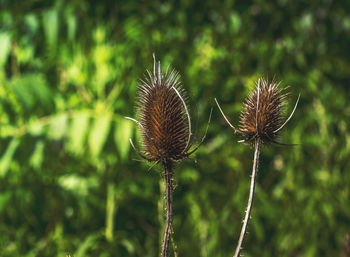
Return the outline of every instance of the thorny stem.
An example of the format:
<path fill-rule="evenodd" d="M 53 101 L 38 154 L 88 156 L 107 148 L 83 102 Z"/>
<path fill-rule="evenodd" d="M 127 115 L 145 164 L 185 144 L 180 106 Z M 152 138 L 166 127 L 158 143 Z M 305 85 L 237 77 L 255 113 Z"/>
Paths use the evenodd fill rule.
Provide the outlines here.
<path fill-rule="evenodd" d="M 166 209 L 166 224 L 164 234 L 162 249 L 162 257 L 167 257 L 169 252 L 169 244 L 172 231 L 172 196 L 173 186 L 172 182 L 173 170 L 173 165 L 172 161 L 166 161 L 162 163 L 164 167 L 165 187 Z"/>
<path fill-rule="evenodd" d="M 239 257 L 242 246 L 243 240 L 246 233 L 247 228 L 249 219 L 250 219 L 250 215 L 253 203 L 255 184 L 255 182 L 258 169 L 259 160 L 261 144 L 261 140 L 258 136 L 255 140 L 255 149 L 253 165 L 252 172 L 251 180 L 250 191 L 247 208 L 240 235 L 239 239 L 238 244 L 235 251 L 234 257 Z"/>

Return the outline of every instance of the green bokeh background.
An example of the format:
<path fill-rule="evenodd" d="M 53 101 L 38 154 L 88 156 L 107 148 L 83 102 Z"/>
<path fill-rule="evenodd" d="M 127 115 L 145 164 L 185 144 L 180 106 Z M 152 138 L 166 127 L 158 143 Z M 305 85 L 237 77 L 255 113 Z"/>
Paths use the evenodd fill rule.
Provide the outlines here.
<path fill-rule="evenodd" d="M 213 100 L 216 96 L 232 122 L 237 125 L 242 102 L 259 76 L 274 77 L 290 91 L 288 113 L 300 92 L 301 98 L 297 111 L 282 133 L 280 141 L 301 144 L 294 147 L 266 146 L 262 151 L 252 218 L 244 244 L 243 256 L 269 257 L 274 256 L 301 257 L 342 256 L 344 238 L 350 231 L 350 132 L 349 128 L 350 112 L 350 1 L 319 1 L 266 0 L 246 1 L 154 1 L 0 0 L 0 256 L 104 256 L 159 256 L 164 214 L 162 169 L 156 166 L 149 170 L 150 165 L 135 161 L 137 155 L 129 148 L 128 137 L 138 139 L 136 126 L 122 117 L 135 117 L 134 101 L 138 82 L 153 65 L 153 51 L 165 67 L 169 65 L 179 71 L 183 85 L 190 97 L 189 106 L 194 121 L 199 112 L 199 135 L 203 135 L 210 108 L 214 107 L 212 120 L 205 143 L 192 159 L 183 161 L 175 170 L 176 186 L 174 193 L 174 237 L 178 247 L 178 256 L 205 257 L 233 256 L 248 196 L 253 149 L 236 142 L 241 139 L 225 124 Z"/>

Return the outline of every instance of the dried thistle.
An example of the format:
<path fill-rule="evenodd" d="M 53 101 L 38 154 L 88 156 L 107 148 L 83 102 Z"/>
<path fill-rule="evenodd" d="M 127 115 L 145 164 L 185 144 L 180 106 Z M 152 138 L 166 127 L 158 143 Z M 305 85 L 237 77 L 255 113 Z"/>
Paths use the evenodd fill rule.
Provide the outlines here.
<path fill-rule="evenodd" d="M 257 137 L 260 137 L 262 142 L 265 143 L 276 142 L 275 140 L 278 134 L 282 119 L 283 112 L 283 108 L 286 102 L 285 97 L 286 99 L 287 94 L 283 92 L 283 89 L 278 89 L 278 85 L 273 82 L 269 84 L 267 80 L 262 80 L 262 85 L 251 92 L 246 101 L 240 116 L 240 124 L 238 133 L 242 135 L 248 142 L 253 140 Z"/>
<path fill-rule="evenodd" d="M 285 88 L 281 89 L 279 88 L 279 83 L 271 82 L 263 79 L 259 79 L 255 89 L 250 93 L 245 102 L 243 109 L 240 114 L 239 128 L 235 128 L 230 122 L 225 115 L 216 99 L 215 100 L 218 107 L 225 120 L 234 131 L 236 133 L 242 136 L 244 139 L 238 142 L 247 142 L 254 143 L 255 139 L 259 138 L 264 144 L 269 143 L 273 143 L 281 145 L 285 145 L 285 144 L 278 142 L 277 139 L 281 130 L 292 117 L 296 109 L 300 96 L 299 95 L 293 110 L 290 115 L 282 125 L 282 120 L 284 113 L 284 108 L 287 102 L 286 99 L 289 93 L 285 93 Z"/>
<path fill-rule="evenodd" d="M 284 107 L 286 103 L 286 98 L 288 94 L 283 91 L 286 89 L 278 89 L 279 83 L 271 82 L 263 79 L 259 79 L 254 90 L 249 95 L 240 114 L 240 123 L 238 128 L 235 128 L 230 122 L 225 115 L 216 99 L 215 100 L 218 107 L 225 120 L 234 131 L 236 133 L 242 136 L 244 139 L 238 142 L 247 142 L 255 145 L 255 149 L 251 180 L 250 191 L 246 213 L 243 223 L 238 243 L 235 252 L 234 257 L 238 257 L 242 248 L 243 241 L 246 231 L 252 207 L 255 187 L 255 181 L 258 168 L 261 144 L 272 143 L 284 145 L 276 140 L 281 130 L 292 117 L 296 109 L 300 96 L 299 95 L 294 108 L 290 115 L 282 125 L 282 120 L 284 112 Z"/>
<path fill-rule="evenodd" d="M 173 172 L 174 163 L 188 157 L 198 149 L 205 139 L 211 117 L 211 112 L 210 114 L 205 134 L 198 145 L 192 150 L 190 150 L 196 138 L 196 132 L 192 137 L 192 131 L 191 120 L 187 105 L 187 97 L 181 85 L 179 74 L 173 69 L 169 74 L 168 70 L 162 74 L 160 62 L 156 63 L 155 56 L 153 55 L 154 61 L 153 74 L 147 70 L 148 75 L 140 82 L 137 95 L 137 113 L 139 121 L 129 117 L 126 118 L 136 123 L 141 128 L 143 152 L 139 151 L 134 145 L 131 139 L 129 140 L 136 153 L 142 158 L 150 162 L 161 163 L 164 168 L 164 173 L 166 188 L 165 196 L 166 200 L 166 225 L 163 242 L 162 251 L 162 256 L 168 256 L 169 241 L 172 230 L 172 210 Z"/>

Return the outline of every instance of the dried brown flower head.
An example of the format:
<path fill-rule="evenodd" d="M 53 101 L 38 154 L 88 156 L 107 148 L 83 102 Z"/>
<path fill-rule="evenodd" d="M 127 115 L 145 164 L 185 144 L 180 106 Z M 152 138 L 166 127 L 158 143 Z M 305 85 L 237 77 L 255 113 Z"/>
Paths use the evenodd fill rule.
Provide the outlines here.
<path fill-rule="evenodd" d="M 169 74 L 168 70 L 162 74 L 160 62 L 156 63 L 155 57 L 154 62 L 153 74 L 147 71 L 148 76 L 140 82 L 137 95 L 137 114 L 140 121 L 127 117 L 126 118 L 137 123 L 141 129 L 142 135 L 142 142 L 144 154 L 137 150 L 130 139 L 130 142 L 137 153 L 143 158 L 149 161 L 178 161 L 187 157 L 197 150 L 204 140 L 206 132 L 199 145 L 193 150 L 189 152 L 195 139 L 195 134 L 192 138 L 191 120 L 187 106 L 187 96 L 181 85 L 179 74 L 173 69 Z M 210 121 L 209 116 L 208 126 Z"/>
<path fill-rule="evenodd" d="M 278 88 L 279 84 L 274 81 L 269 82 L 269 80 L 259 79 L 253 91 L 249 95 L 246 100 L 243 108 L 240 114 L 240 120 L 239 127 L 236 129 L 228 120 L 224 114 L 215 98 L 215 100 L 221 112 L 225 119 L 235 132 L 242 136 L 245 139 L 238 142 L 254 142 L 254 139 L 259 138 L 264 143 L 271 143 L 282 144 L 277 141 L 280 132 L 293 115 L 299 101 L 300 95 L 297 100 L 294 108 L 291 114 L 286 121 L 282 125 L 282 121 L 284 113 L 284 107 L 287 102 L 286 99 L 289 93 L 285 93 L 285 88 L 282 89 Z"/>

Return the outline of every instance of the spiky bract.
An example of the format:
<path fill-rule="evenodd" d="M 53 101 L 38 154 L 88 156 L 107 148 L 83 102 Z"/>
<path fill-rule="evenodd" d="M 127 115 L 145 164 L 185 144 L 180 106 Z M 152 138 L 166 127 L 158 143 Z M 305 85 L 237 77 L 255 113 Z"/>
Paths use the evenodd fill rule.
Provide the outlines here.
<path fill-rule="evenodd" d="M 169 74 L 167 72 L 163 74 L 160 69 L 160 63 L 158 63 L 158 73 L 153 75 L 148 72 L 148 78 L 142 80 L 138 90 L 138 95 L 137 110 L 140 121 L 144 128 L 142 132 L 143 136 L 143 145 L 145 153 L 148 157 L 155 161 L 165 159 L 177 160 L 183 158 L 182 154 L 186 147 L 187 140 L 189 135 L 187 118 L 184 106 L 186 97 L 179 81 L 179 74 L 174 70 Z M 183 99 L 180 98 L 179 93 Z"/>
<path fill-rule="evenodd" d="M 253 143 L 255 138 L 259 137 L 263 143 L 277 143 L 276 140 L 278 136 L 279 129 L 281 126 L 286 100 L 287 93 L 283 93 L 284 89 L 279 89 L 278 87 L 279 83 L 271 82 L 260 78 L 254 90 L 249 95 L 240 114 L 240 123 L 237 132 L 244 137 L 244 141 Z"/>

